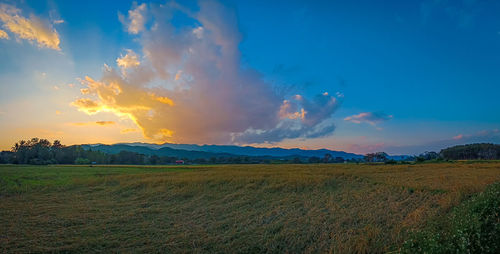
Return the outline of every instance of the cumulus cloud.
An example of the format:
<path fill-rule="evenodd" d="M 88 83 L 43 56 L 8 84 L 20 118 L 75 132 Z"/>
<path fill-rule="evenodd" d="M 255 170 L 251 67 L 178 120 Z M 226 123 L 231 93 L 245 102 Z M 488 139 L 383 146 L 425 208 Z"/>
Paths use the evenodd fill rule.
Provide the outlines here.
<path fill-rule="evenodd" d="M 214 1 L 200 1 L 198 12 L 188 11 L 176 4 L 157 5 L 153 4 L 136 6 L 123 20 L 128 20 L 129 32 L 138 34 L 138 41 L 142 47 L 143 56 L 139 66 L 128 69 L 126 75 L 109 67 L 104 68 L 102 79 L 98 80 L 87 77 L 83 81 L 82 98 L 76 100 L 71 104 L 86 114 L 96 114 L 100 112 L 110 112 L 133 121 L 146 137 L 154 140 L 184 143 L 251 143 L 276 142 L 289 138 L 315 138 L 331 134 L 335 128 L 331 116 L 340 104 L 337 98 L 325 93 L 310 99 L 300 95 L 288 96 L 279 92 L 273 85 L 263 81 L 261 74 L 249 67 L 242 68 L 239 47 L 241 36 L 238 30 L 238 21 L 234 10 Z M 192 24 L 184 27 L 176 27 L 171 23 L 172 15 L 177 12 L 183 13 L 191 19 Z M 153 24 L 150 29 L 144 26 L 144 20 L 149 20 Z M 141 28 L 130 30 L 131 25 Z M 117 62 L 119 67 L 124 66 Z"/>
<path fill-rule="evenodd" d="M 358 124 L 363 123 L 367 123 L 374 126 L 379 123 L 392 119 L 393 117 L 392 115 L 388 115 L 382 112 L 364 112 L 356 115 L 354 115 L 344 118 L 345 121 L 349 121 Z"/>
<path fill-rule="evenodd" d="M 137 54 L 131 50 L 129 49 L 128 49 L 126 54 L 121 56 L 121 57 L 116 60 L 117 65 L 123 69 L 125 69 L 135 67 L 140 65 Z"/>
<path fill-rule="evenodd" d="M 129 33 L 133 34 L 137 34 L 144 30 L 145 28 L 145 23 L 146 21 L 145 16 L 147 12 L 147 6 L 144 2 L 143 4 L 137 6 L 136 5 L 134 9 L 128 11 L 128 16 L 127 20 L 122 14 L 119 14 L 119 18 L 122 23 L 126 26 Z"/>
<path fill-rule="evenodd" d="M 317 138 L 326 136 L 330 134 L 335 130 L 335 126 L 330 117 L 335 112 L 339 105 L 337 98 L 330 96 L 327 92 L 317 96 L 311 101 L 305 99 L 299 95 L 294 96 L 292 100 L 285 100 L 281 106 L 279 112 L 280 120 L 274 128 L 266 129 L 257 129 L 251 128 L 241 133 L 236 133 L 231 136 L 234 143 L 246 144 L 251 143 L 270 143 L 292 138 Z"/>
<path fill-rule="evenodd" d="M 3 27 L 13 33 L 19 38 L 28 40 L 31 42 L 36 42 L 39 47 L 44 47 L 56 50 L 60 50 L 59 46 L 60 40 L 57 31 L 48 23 L 43 21 L 34 15 L 32 15 L 28 18 L 21 16 L 21 10 L 18 9 L 10 5 L 4 4 L 0 4 L 0 20 L 3 24 Z"/>
<path fill-rule="evenodd" d="M 9 39 L 9 37 L 7 33 L 3 30 L 0 29 L 0 39 Z"/>

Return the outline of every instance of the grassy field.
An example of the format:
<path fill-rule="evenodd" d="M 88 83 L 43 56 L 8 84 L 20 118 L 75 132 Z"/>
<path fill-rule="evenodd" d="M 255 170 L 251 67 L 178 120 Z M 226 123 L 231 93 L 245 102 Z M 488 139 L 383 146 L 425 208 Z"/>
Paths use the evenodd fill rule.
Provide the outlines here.
<path fill-rule="evenodd" d="M 444 215 L 472 194 L 483 191 L 488 184 L 500 181 L 500 163 L 458 163 L 447 163 L 404 165 L 326 164 L 286 165 L 154 166 L 0 166 L 0 253 L 71 251 L 75 252 L 109 252 L 109 250 L 131 252 L 375 252 L 397 251 L 411 231 L 420 229 L 429 221 Z"/>

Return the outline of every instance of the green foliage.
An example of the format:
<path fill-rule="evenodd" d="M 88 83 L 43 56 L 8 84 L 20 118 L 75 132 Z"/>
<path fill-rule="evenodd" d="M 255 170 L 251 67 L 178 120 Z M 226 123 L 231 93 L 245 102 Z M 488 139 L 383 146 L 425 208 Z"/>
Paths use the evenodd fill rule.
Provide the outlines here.
<path fill-rule="evenodd" d="M 390 159 L 392 160 L 385 161 L 385 164 L 393 164 L 391 165 L 397 164 L 397 161 L 393 160 L 395 159 Z"/>
<path fill-rule="evenodd" d="M 451 160 L 474 160 L 478 159 L 495 160 L 500 159 L 500 145 L 484 143 L 476 144 L 461 145 L 448 148 L 441 150 L 440 154 L 444 159 Z"/>
<path fill-rule="evenodd" d="M 75 160 L 75 164 L 79 165 L 90 164 L 90 160 L 88 159 L 79 157 L 80 158 L 78 158 Z"/>
<path fill-rule="evenodd" d="M 416 162 L 419 163 L 426 161 L 425 160 L 425 158 L 421 156 L 417 156 L 419 157 L 416 157 Z"/>
<path fill-rule="evenodd" d="M 412 239 L 406 241 L 401 251 L 403 253 L 500 253 L 500 182 L 490 186 L 483 192 L 472 198 L 453 210 L 444 223 L 441 221 L 429 226 L 426 230 L 416 233 Z"/>

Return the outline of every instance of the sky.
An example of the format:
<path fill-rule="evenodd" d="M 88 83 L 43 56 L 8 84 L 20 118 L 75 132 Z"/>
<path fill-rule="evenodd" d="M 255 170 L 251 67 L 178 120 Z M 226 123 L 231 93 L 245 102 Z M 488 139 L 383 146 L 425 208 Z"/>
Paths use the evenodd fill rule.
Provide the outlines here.
<path fill-rule="evenodd" d="M 64 1 L 53 0 L 19 1 L 0 0 L 0 149 L 7 150 L 18 140 L 36 137 L 61 140 L 63 144 L 138 142 L 159 143 L 226 144 L 313 149 L 323 148 L 359 153 L 383 151 L 393 154 L 417 154 L 459 144 L 482 142 L 500 143 L 500 1 L 480 0 L 448 1 L 444 0 L 402 1 L 276 1 Z"/>

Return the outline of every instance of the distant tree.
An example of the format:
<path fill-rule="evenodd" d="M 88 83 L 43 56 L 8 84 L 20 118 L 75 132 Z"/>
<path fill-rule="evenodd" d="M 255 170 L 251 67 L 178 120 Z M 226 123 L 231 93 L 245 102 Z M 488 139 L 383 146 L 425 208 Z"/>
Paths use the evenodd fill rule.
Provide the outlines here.
<path fill-rule="evenodd" d="M 90 160 L 88 159 L 79 157 L 79 158 L 76 159 L 74 163 L 77 164 L 82 165 L 86 164 L 90 164 Z"/>
<path fill-rule="evenodd" d="M 388 160 L 388 156 L 387 153 L 383 152 L 379 152 L 375 153 L 369 153 L 364 156 L 364 161 L 367 162 L 384 162 Z"/>
<path fill-rule="evenodd" d="M 465 160 L 486 159 L 484 160 L 500 159 L 500 145 L 495 144 L 483 143 L 479 143 L 476 144 L 461 145 L 447 148 L 440 151 L 440 155 L 447 160 Z"/>
<path fill-rule="evenodd" d="M 26 164 L 46 164 L 53 163 L 53 157 L 51 151 L 51 143 L 45 139 L 33 138 L 27 141 L 22 140 L 17 143 L 13 146 L 11 150 L 14 154 L 15 163 Z"/>
<path fill-rule="evenodd" d="M 217 158 L 215 157 L 211 157 L 209 161 L 211 165 L 212 164 L 216 164 L 217 162 Z"/>
<path fill-rule="evenodd" d="M 335 157 L 334 162 L 337 163 L 344 163 L 344 161 L 345 161 L 343 157 Z"/>
<path fill-rule="evenodd" d="M 298 164 L 302 163 L 301 159 L 298 157 L 294 157 L 292 161 L 292 163 L 297 164 Z"/>
<path fill-rule="evenodd" d="M 319 163 L 321 162 L 321 158 L 314 156 L 310 157 L 309 156 L 308 162 L 311 163 Z"/>
<path fill-rule="evenodd" d="M 417 156 L 418 160 L 428 161 L 429 160 L 435 160 L 441 157 L 440 156 L 438 153 L 431 151 L 432 152 L 427 151 Z"/>
<path fill-rule="evenodd" d="M 377 152 L 375 155 L 376 158 L 378 162 L 383 162 L 387 161 L 389 156 L 388 155 L 387 153 L 383 152 Z"/>
<path fill-rule="evenodd" d="M 327 154 L 329 153 L 325 154 L 323 158 L 322 157 L 322 162 L 324 163 L 328 163 L 330 162 L 332 158 L 331 154 Z"/>
<path fill-rule="evenodd" d="M 0 152 L 0 164 L 3 164 L 12 163 L 13 159 L 14 153 L 10 151 L 4 151 Z"/>
<path fill-rule="evenodd" d="M 364 161 L 367 162 L 374 162 L 375 154 L 373 153 L 368 153 L 364 155 Z"/>
<path fill-rule="evenodd" d="M 151 165 L 155 165 L 160 163 L 160 157 L 156 155 L 152 155 L 151 157 L 150 155 L 149 162 Z"/>

